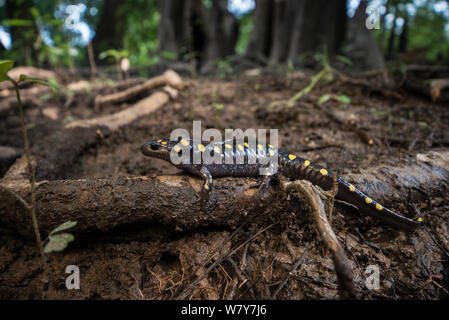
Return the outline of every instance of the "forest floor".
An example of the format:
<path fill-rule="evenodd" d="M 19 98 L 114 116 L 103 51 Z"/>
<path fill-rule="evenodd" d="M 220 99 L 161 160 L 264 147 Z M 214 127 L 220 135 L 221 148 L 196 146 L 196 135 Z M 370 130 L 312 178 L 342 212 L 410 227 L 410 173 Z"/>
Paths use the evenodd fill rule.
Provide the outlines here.
<path fill-rule="evenodd" d="M 33 240 L 19 235 L 16 230 L 0 224 L 0 299 L 170 299 L 208 269 L 208 258 L 223 247 L 233 247 L 264 228 L 272 225 L 229 259 L 222 262 L 202 279 L 188 297 L 194 299 L 337 299 L 339 295 L 333 263 L 314 227 L 306 207 L 296 211 L 287 211 L 276 217 L 259 217 L 238 229 L 216 226 L 171 232 L 162 224 L 123 225 L 104 233 L 75 234 L 76 238 L 65 251 L 47 255 L 53 281 L 49 289 L 44 292 L 38 251 Z M 292 77 L 268 75 L 256 77 L 209 78 L 183 79 L 190 84 L 174 99 L 158 110 L 120 129 L 84 151 L 74 164 L 56 179 L 74 179 L 125 176 L 147 176 L 180 174 L 180 170 L 162 161 L 144 157 L 140 152 L 141 143 L 156 137 L 168 137 L 174 128 L 192 130 L 192 120 L 201 120 L 203 128 L 278 128 L 280 147 L 341 174 L 357 173 L 374 166 L 406 166 L 418 153 L 449 148 L 449 104 L 433 103 L 426 98 L 405 91 L 391 95 L 353 84 L 338 82 L 320 83 L 308 94 L 291 106 L 274 103 L 289 99 L 308 84 L 310 74 L 298 73 Z M 407 212 L 412 203 L 426 219 L 426 226 L 415 232 L 405 232 L 366 217 L 334 211 L 332 226 L 352 265 L 356 292 L 360 299 L 447 299 L 449 295 L 449 256 L 445 249 L 449 247 L 449 200 L 447 190 L 424 199 L 391 199 L 384 204 L 400 212 Z M 132 102 L 94 108 L 95 94 L 109 92 L 107 87 L 76 97 L 69 107 L 63 108 L 63 97 L 53 97 L 42 103 L 43 107 L 26 108 L 26 120 L 32 145 L 74 119 L 86 119 L 118 111 L 129 106 Z M 316 104 L 324 94 L 347 95 L 351 102 L 345 103 L 332 99 L 322 106 L 349 115 L 375 143 L 369 145 L 356 133 L 331 118 Z M 13 112 L 0 120 L 0 145 L 23 149 L 18 112 Z M 65 285 L 67 265 L 79 266 L 81 274 L 81 290 L 67 290 Z M 371 290 L 366 287 L 366 267 L 376 265 L 380 271 L 380 288 Z"/>

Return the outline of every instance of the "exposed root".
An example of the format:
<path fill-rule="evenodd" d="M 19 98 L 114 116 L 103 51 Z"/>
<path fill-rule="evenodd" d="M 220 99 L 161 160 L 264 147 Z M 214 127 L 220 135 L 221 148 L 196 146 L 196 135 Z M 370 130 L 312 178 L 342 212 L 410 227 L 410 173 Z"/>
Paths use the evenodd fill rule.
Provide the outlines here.
<path fill-rule="evenodd" d="M 329 222 L 322 202 L 317 191 L 310 182 L 301 180 L 291 182 L 282 182 L 284 189 L 293 193 L 298 193 L 300 198 L 306 201 L 310 208 L 314 222 L 323 241 L 328 250 L 331 252 L 339 285 L 340 296 L 345 299 L 351 299 L 356 298 L 356 294 L 353 283 L 352 269 L 351 265 L 335 235 Z"/>

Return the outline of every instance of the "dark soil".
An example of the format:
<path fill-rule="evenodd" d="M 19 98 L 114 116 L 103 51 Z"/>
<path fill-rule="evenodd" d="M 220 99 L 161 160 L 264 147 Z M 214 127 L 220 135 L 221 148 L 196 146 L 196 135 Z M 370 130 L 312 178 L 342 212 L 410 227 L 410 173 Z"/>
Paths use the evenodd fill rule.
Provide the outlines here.
<path fill-rule="evenodd" d="M 317 234 L 308 211 L 302 204 L 292 204 L 280 217 L 252 218 L 231 237 L 236 230 L 214 227 L 174 232 L 162 225 L 124 225 L 108 233 L 81 234 L 62 252 L 48 255 L 53 280 L 49 289 L 44 291 L 37 247 L 32 240 L 23 238 L 14 231 L 0 226 L 0 299 L 6 299 L 164 299 L 175 298 L 208 268 L 220 253 L 238 244 L 269 225 L 278 222 L 229 259 L 220 264 L 201 281 L 188 297 L 195 299 L 266 299 L 272 297 L 279 299 L 303 299 L 338 298 L 337 282 L 332 262 Z M 176 174 L 180 171 L 166 162 L 144 157 L 139 150 L 142 143 L 155 137 L 168 137 L 174 128 L 192 129 L 192 120 L 201 120 L 203 128 L 278 128 L 281 147 L 340 173 L 361 172 L 367 168 L 381 164 L 399 166 L 406 165 L 410 158 L 420 152 L 449 146 L 449 105 L 431 103 L 426 98 L 403 92 L 393 95 L 339 82 L 320 84 L 308 95 L 291 107 L 275 102 L 289 99 L 308 83 L 308 76 L 288 77 L 263 76 L 258 78 L 204 79 L 190 81 L 190 86 L 181 92 L 179 97 L 154 113 L 93 144 L 63 172 L 54 172 L 50 179 L 76 179 L 98 177 Z M 415 233 L 408 233 L 391 228 L 378 222 L 351 214 L 334 213 L 333 227 L 354 268 L 354 277 L 357 294 L 364 299 L 447 299 L 449 288 L 449 257 L 442 247 L 449 245 L 449 199 L 442 190 L 441 195 L 417 202 L 412 199 L 392 199 L 387 205 L 403 213 L 412 203 L 426 218 L 426 226 Z M 43 140 L 67 121 L 115 112 L 128 105 L 105 106 L 99 111 L 92 106 L 96 91 L 76 98 L 69 108 L 62 109 L 64 97 L 55 97 L 44 103 L 46 107 L 59 107 L 58 120 L 51 120 L 38 108 L 26 108 L 26 119 L 32 144 Z M 353 131 L 347 130 L 324 114 L 316 105 L 322 94 L 348 95 L 352 102 L 347 105 L 331 100 L 324 107 L 352 114 L 356 122 L 374 141 L 374 145 L 367 145 Z M 14 111 L 0 122 L 0 145 L 24 149 L 17 115 Z M 81 290 L 67 290 L 65 285 L 67 265 L 79 266 L 81 274 Z M 365 285 L 365 270 L 371 264 L 380 268 L 380 290 L 368 290 Z M 280 287 L 299 258 L 303 259 L 297 270 L 279 291 Z M 58 154 L 54 159 L 62 159 L 64 155 Z"/>

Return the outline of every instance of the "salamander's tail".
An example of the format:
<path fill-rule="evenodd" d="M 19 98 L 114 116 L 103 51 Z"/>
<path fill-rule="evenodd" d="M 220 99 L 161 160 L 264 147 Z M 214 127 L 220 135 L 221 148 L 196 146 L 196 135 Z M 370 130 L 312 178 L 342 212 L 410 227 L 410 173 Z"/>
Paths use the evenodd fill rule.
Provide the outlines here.
<path fill-rule="evenodd" d="M 371 198 L 366 195 L 344 179 L 338 176 L 338 191 L 337 198 L 352 204 L 358 207 L 360 212 L 381 220 L 390 225 L 409 230 L 414 230 L 424 223 L 421 217 L 415 219 L 411 219 L 390 210 L 384 207 Z"/>

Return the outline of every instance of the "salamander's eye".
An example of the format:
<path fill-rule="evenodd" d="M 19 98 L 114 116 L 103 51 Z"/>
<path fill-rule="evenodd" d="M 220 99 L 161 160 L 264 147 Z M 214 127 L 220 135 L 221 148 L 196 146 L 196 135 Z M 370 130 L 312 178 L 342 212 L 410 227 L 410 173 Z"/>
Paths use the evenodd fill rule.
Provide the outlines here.
<path fill-rule="evenodd" d="M 161 146 L 160 144 L 156 143 L 151 143 L 150 147 L 152 151 L 153 150 L 158 150 Z"/>

